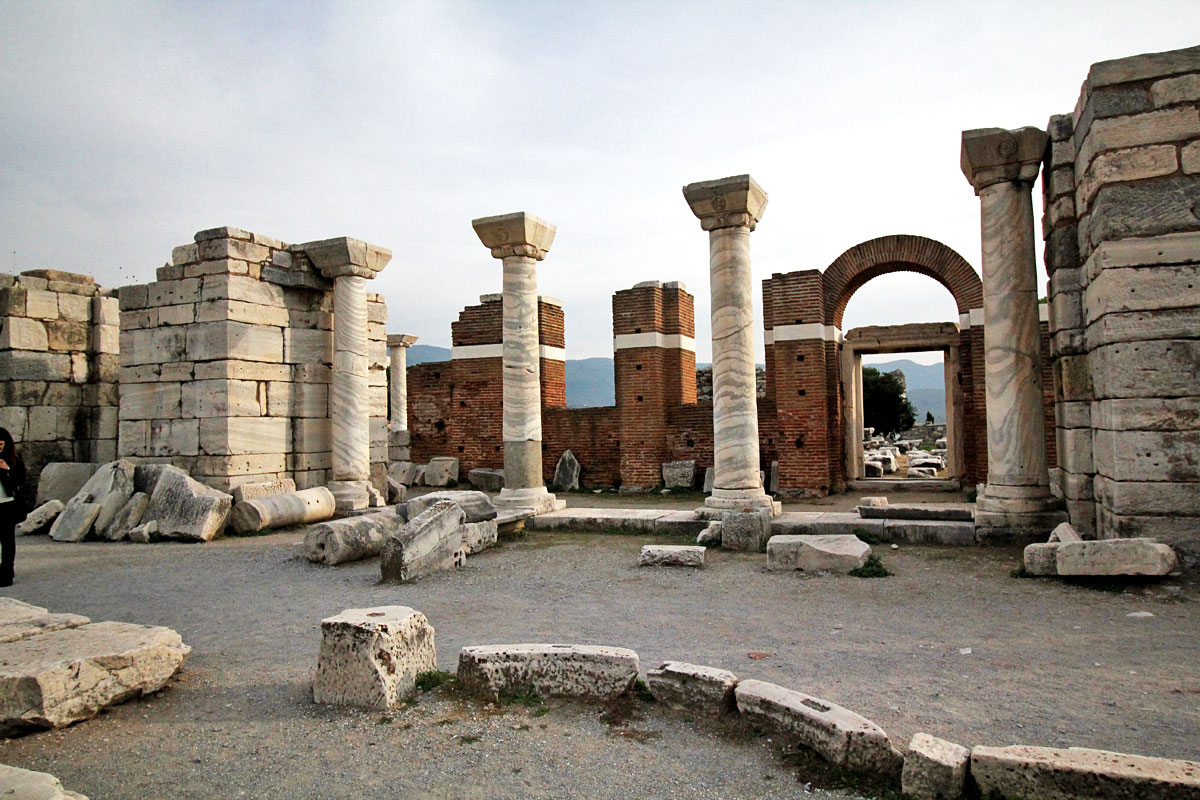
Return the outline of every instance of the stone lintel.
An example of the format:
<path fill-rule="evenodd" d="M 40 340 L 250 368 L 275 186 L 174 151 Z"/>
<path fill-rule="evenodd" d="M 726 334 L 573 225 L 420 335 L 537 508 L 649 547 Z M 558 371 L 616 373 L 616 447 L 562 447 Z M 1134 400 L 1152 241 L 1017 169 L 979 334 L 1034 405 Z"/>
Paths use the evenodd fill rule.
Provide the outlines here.
<path fill-rule="evenodd" d="M 395 334 L 388 334 L 386 341 L 388 348 L 407 348 L 415 344 L 418 339 L 417 335 Z"/>
<path fill-rule="evenodd" d="M 472 226 L 481 242 L 492 251 L 493 257 L 501 259 L 512 256 L 531 257 L 539 261 L 545 258 L 555 238 L 556 227 L 548 222 L 526 212 L 517 212 L 472 220 Z"/>
<path fill-rule="evenodd" d="M 314 266 L 327 278 L 333 278 L 351 275 L 371 279 L 386 266 L 392 257 L 391 250 L 359 240 L 347 237 L 340 237 L 332 239 L 311 242 L 295 246 L 304 252 Z"/>
<path fill-rule="evenodd" d="M 693 183 L 682 188 L 684 196 L 694 214 L 701 220 L 702 229 L 709 230 L 730 227 L 747 227 L 754 230 L 767 205 L 768 195 L 749 174 Z"/>
<path fill-rule="evenodd" d="M 1021 181 L 1032 182 L 1038 177 L 1049 138 L 1046 132 L 1034 127 L 1028 127 L 1012 130 L 993 128 L 969 130 L 962 133 L 960 164 L 963 172 L 978 194 L 985 188 L 998 183 Z"/>

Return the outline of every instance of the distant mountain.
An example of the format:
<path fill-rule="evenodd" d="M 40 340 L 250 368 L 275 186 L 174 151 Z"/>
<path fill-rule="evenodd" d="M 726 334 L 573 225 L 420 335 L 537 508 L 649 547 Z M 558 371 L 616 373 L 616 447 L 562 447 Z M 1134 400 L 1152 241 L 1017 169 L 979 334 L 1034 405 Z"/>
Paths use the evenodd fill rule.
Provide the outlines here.
<path fill-rule="evenodd" d="M 451 357 L 451 349 L 449 348 L 419 344 L 415 344 L 410 347 L 406 356 L 406 363 L 410 366 L 430 362 L 448 361 Z"/>
<path fill-rule="evenodd" d="M 936 422 L 945 423 L 945 381 L 943 364 L 922 365 L 907 359 L 898 359 L 893 361 L 867 365 L 875 368 L 882 372 L 888 372 L 898 369 L 904 373 L 907 387 L 906 392 L 908 398 L 917 410 L 917 423 L 925 422 L 926 412 L 932 412 Z"/>
<path fill-rule="evenodd" d="M 577 360 L 568 360 L 565 367 L 566 381 L 566 399 L 568 407 L 575 408 L 609 406 L 615 405 L 614 362 L 612 358 L 597 357 Z"/>

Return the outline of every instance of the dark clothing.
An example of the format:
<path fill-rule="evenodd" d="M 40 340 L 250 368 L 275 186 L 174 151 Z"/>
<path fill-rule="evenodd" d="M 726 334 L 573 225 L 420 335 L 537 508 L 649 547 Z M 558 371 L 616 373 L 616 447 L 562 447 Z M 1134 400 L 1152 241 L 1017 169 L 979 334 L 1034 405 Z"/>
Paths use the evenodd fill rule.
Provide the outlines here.
<path fill-rule="evenodd" d="M 0 461 L 7 463 L 7 469 L 0 467 L 0 483 L 11 500 L 0 502 L 0 586 L 11 586 L 14 575 L 15 547 L 15 525 L 25 518 L 25 510 L 18 496 L 23 490 L 26 479 L 26 470 L 22 460 L 15 450 L 15 444 L 7 430 L 0 428 L 0 442 L 4 443 L 0 450 Z"/>

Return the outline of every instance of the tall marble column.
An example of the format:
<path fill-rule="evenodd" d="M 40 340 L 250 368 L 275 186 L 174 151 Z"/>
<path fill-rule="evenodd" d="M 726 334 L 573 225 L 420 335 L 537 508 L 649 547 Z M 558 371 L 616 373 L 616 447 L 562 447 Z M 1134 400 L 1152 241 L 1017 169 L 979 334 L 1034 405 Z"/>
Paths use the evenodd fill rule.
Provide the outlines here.
<path fill-rule="evenodd" d="M 502 391 L 503 397 L 502 419 L 505 485 L 494 504 L 507 508 L 530 508 L 539 513 L 565 507 L 565 501 L 559 501 L 546 489 L 542 475 L 542 448 L 537 274 L 537 262 L 544 259 L 554 239 L 556 227 L 524 211 L 509 214 L 473 220 L 472 225 L 480 240 L 503 265 Z"/>
<path fill-rule="evenodd" d="M 414 335 L 395 334 L 387 336 L 387 345 L 389 349 L 390 363 L 389 392 L 390 408 L 389 430 L 394 431 L 407 430 L 407 394 L 406 371 L 406 352 L 419 338 Z"/>
<path fill-rule="evenodd" d="M 370 483 L 370 436 L 369 427 L 366 281 L 381 271 L 391 258 L 391 251 L 363 242 L 345 237 L 302 245 L 304 252 L 325 277 L 333 280 L 333 362 L 329 404 L 331 423 L 331 480 L 328 485 L 334 496 L 338 510 L 361 510 L 369 505 L 373 495 Z"/>
<path fill-rule="evenodd" d="M 961 168 L 981 200 L 985 380 L 989 478 L 976 506 L 977 536 L 982 540 L 1010 541 L 1038 539 L 1066 518 L 1049 489 L 1041 365 L 1032 186 L 1039 173 L 1048 138 L 1045 132 L 1028 126 L 1017 130 L 985 129 L 966 131 L 962 134 Z"/>
<path fill-rule="evenodd" d="M 724 179 L 690 184 L 682 189 L 686 200 L 709 234 L 714 426 L 714 488 L 699 513 L 712 517 L 724 510 L 767 508 L 777 514 L 778 506 L 764 491 L 761 478 L 757 411 L 756 358 L 749 238 L 767 204 L 767 195 L 748 174 Z"/>
<path fill-rule="evenodd" d="M 845 480 L 849 481 L 861 478 L 864 459 L 863 435 L 859 413 L 861 402 L 857 388 L 861 382 L 862 355 L 846 346 L 841 353 L 841 368 L 842 376 Z"/>

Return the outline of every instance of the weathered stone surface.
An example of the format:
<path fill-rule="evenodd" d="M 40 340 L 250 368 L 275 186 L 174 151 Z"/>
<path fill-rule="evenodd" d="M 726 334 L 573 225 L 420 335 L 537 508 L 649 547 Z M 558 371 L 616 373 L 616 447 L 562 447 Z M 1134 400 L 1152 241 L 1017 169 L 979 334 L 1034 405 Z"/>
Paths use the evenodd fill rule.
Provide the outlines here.
<path fill-rule="evenodd" d="M 387 477 L 387 499 L 390 504 L 406 503 L 407 495 L 407 487 L 390 474 Z"/>
<path fill-rule="evenodd" d="M 683 460 L 663 463 L 661 468 L 664 486 L 668 489 L 690 489 L 694 486 L 696 464 L 694 460 Z"/>
<path fill-rule="evenodd" d="M 861 508 L 883 508 L 888 506 L 889 502 L 887 496 L 874 496 L 872 497 L 865 497 L 861 498 L 860 503 L 858 507 L 861 515 Z"/>
<path fill-rule="evenodd" d="M 434 491 L 408 500 L 408 512 L 410 520 L 438 502 L 445 500 L 452 501 L 462 509 L 465 522 L 472 523 L 495 519 L 497 515 L 497 511 L 488 496 L 484 492 L 467 490 Z"/>
<path fill-rule="evenodd" d="M 51 528 L 50 536 L 57 541 L 79 542 L 92 532 L 93 525 L 106 528 L 116 514 L 134 493 L 134 464 L 126 459 L 109 463 L 100 467 L 70 500 Z M 94 516 L 90 505 L 97 505 Z"/>
<path fill-rule="evenodd" d="M 468 472 L 468 481 L 473 488 L 481 491 L 494 493 L 502 490 L 504 486 L 504 470 L 486 469 L 473 469 Z"/>
<path fill-rule="evenodd" d="M 440 500 L 414 516 L 411 500 L 409 504 L 410 520 L 395 534 L 389 537 L 381 549 L 381 577 L 383 581 L 405 581 L 438 571 L 453 569 L 456 564 L 456 556 L 462 548 L 464 513 L 461 507 L 449 500 Z"/>
<path fill-rule="evenodd" d="M 463 525 L 462 546 L 467 555 L 476 554 L 495 545 L 498 539 L 498 525 L 496 519 L 477 522 L 468 522 Z"/>
<path fill-rule="evenodd" d="M 975 746 L 971 754 L 970 774 L 984 796 L 1045 800 L 1140 800 L 1144 798 L 1181 799 L 1193 800 L 1200 797 L 1200 763 L 1148 757 L 1081 748 L 1062 749 L 1014 745 L 1006 747 Z"/>
<path fill-rule="evenodd" d="M 127 537 L 130 530 L 139 525 L 149 504 L 149 496 L 143 492 L 134 492 L 120 509 L 116 513 L 106 520 L 102 512 L 98 517 L 95 526 L 96 534 L 101 538 L 113 541 L 118 541 Z"/>
<path fill-rule="evenodd" d="M 0 764 L 0 795 L 11 800 L 88 800 L 87 796 L 65 789 L 58 778 L 48 773 L 38 772 Z"/>
<path fill-rule="evenodd" d="M 725 670 L 682 662 L 666 661 L 658 667 L 647 671 L 646 682 L 650 692 L 657 702 L 679 711 L 696 712 L 707 715 L 718 716 L 735 709 L 734 690 L 738 683 L 738 677 L 733 673 Z"/>
<path fill-rule="evenodd" d="M 91 622 L 88 618 L 80 615 L 64 613 L 50 613 L 44 608 L 32 605 L 7 597 L 0 597 L 0 643 L 17 641 L 35 635 L 56 630 L 81 626 Z"/>
<path fill-rule="evenodd" d="M 885 504 L 881 506 L 868 506 L 860 505 L 857 509 L 861 518 L 869 519 L 937 520 L 942 521 L 973 521 L 974 509 L 970 504 L 933 503 L 927 504 L 911 504 L 899 503 L 889 505 Z"/>
<path fill-rule="evenodd" d="M 557 489 L 563 491 L 577 491 L 580 487 L 581 466 L 578 460 L 571 450 L 567 449 L 563 453 L 557 463 L 554 474 L 553 482 Z M 503 479 L 501 474 L 501 489 Z"/>
<path fill-rule="evenodd" d="M 417 477 L 419 465 L 414 464 L 408 461 L 399 461 L 390 465 L 388 469 L 388 475 L 393 478 L 398 482 L 406 486 L 418 485 Z"/>
<path fill-rule="evenodd" d="M 209 541 L 224 529 L 232 504 L 232 496 L 193 480 L 184 471 L 174 467 L 162 465 L 153 481 L 153 487 L 143 519 L 157 522 L 158 535 L 167 538 L 201 541 Z"/>
<path fill-rule="evenodd" d="M 721 523 L 718 521 L 711 521 L 697 537 L 696 543 L 701 546 L 720 547 L 722 543 L 722 534 Z"/>
<path fill-rule="evenodd" d="M 271 496 L 291 493 L 296 491 L 295 481 L 291 478 L 284 478 L 275 480 L 241 484 L 230 491 L 235 505 L 246 501 Z"/>
<path fill-rule="evenodd" d="M 404 519 L 390 510 L 324 522 L 308 527 L 303 544 L 304 555 L 310 562 L 332 565 L 365 559 L 379 554 L 388 538 L 398 533 L 404 523 Z"/>
<path fill-rule="evenodd" d="M 866 460 L 864 463 L 864 476 L 868 478 L 882 478 L 884 473 L 882 462 L 877 460 Z M 909 468 L 909 474 L 912 475 L 912 468 Z"/>
<path fill-rule="evenodd" d="M 605 700 L 621 695 L 631 687 L 638 676 L 639 662 L 636 652 L 623 648 L 583 645 L 553 644 L 508 644 L 467 647 L 460 652 L 457 675 L 461 686 L 469 694 L 496 701 L 505 696 L 535 694 L 545 697 L 570 697 Z"/>
<path fill-rule="evenodd" d="M 726 511 L 721 516 L 721 546 L 729 550 L 755 552 L 763 551 L 770 535 L 771 523 L 771 514 L 769 510 L 757 510 L 753 511 Z"/>
<path fill-rule="evenodd" d="M 1178 565 L 1176 554 L 1169 546 L 1147 538 L 1111 539 L 1095 541 L 1065 542 L 1059 545 L 1056 558 L 1058 574 L 1064 576 L 1130 576 L 1134 575 L 1163 576 L 1175 571 Z"/>
<path fill-rule="evenodd" d="M 102 622 L 44 633 L 22 640 L 0 644 L 0 735 L 22 734 L 32 729 L 59 727 L 92 717 L 102 708 L 161 688 L 182 665 L 190 649 L 172 629 L 117 622 Z"/>
<path fill-rule="evenodd" d="M 129 531 L 128 537 L 131 542 L 138 543 L 148 543 L 157 538 L 158 528 L 154 520 L 140 524 Z"/>
<path fill-rule="evenodd" d="M 968 521 L 897 519 L 886 519 L 880 540 L 891 542 L 903 542 L 913 544 L 932 544 L 956 546 L 970 546 L 976 543 L 975 523 Z"/>
<path fill-rule="evenodd" d="M 853 535 L 779 535 L 771 537 L 767 544 L 767 569 L 772 570 L 789 570 L 847 572 L 863 565 L 870 551 L 870 546 Z"/>
<path fill-rule="evenodd" d="M 424 481 L 425 485 L 439 487 L 449 486 L 457 482 L 459 473 L 459 459 L 450 457 L 438 457 L 430 460 L 429 464 L 425 466 Z"/>
<path fill-rule="evenodd" d="M 703 568 L 704 562 L 705 547 L 699 546 L 653 545 L 644 545 L 641 550 L 638 562 L 639 566 L 670 566 Z"/>
<path fill-rule="evenodd" d="M 64 502 L 55 498 L 40 505 L 27 515 L 25 520 L 15 526 L 15 533 L 20 536 L 44 534 L 49 532 L 50 527 L 64 508 Z"/>
<path fill-rule="evenodd" d="M 1082 538 L 1073 526 L 1068 522 L 1064 522 L 1057 526 L 1050 534 L 1049 542 L 1077 542 L 1082 541 Z"/>
<path fill-rule="evenodd" d="M 706 494 L 710 494 L 713 490 L 715 478 L 714 467 L 706 467 L 703 485 L 703 492 Z"/>
<path fill-rule="evenodd" d="M 350 609 L 321 621 L 322 638 L 313 685 L 314 701 L 319 704 L 347 705 L 376 710 L 392 709 L 415 691 L 415 680 L 419 674 L 436 669 L 435 632 L 423 614 L 405 606 L 383 606 L 363 609 Z"/>
<path fill-rule="evenodd" d="M 335 500 L 330 490 L 322 485 L 305 490 L 283 494 L 276 494 L 245 500 L 233 506 L 229 516 L 229 524 L 240 534 L 256 533 L 269 528 L 279 528 L 322 521 L 331 518 L 335 511 Z"/>
<path fill-rule="evenodd" d="M 964 789 L 971 752 L 966 747 L 923 733 L 916 733 L 910 742 L 902 771 L 902 792 L 913 800 L 956 800 L 961 797 Z"/>
<path fill-rule="evenodd" d="M 56 518 L 51 526 L 49 533 L 52 539 L 59 541 L 76 542 L 80 541 L 90 532 L 95 521 L 101 510 L 101 504 L 79 501 L 73 499 Z"/>
<path fill-rule="evenodd" d="M 1053 576 L 1058 574 L 1057 565 L 1057 553 L 1060 543 L 1056 542 L 1034 543 L 1026 546 L 1023 553 L 1023 563 L 1025 571 L 1032 575 L 1039 576 Z"/>
<path fill-rule="evenodd" d="M 735 697 L 738 710 L 750 723 L 776 735 L 791 739 L 811 749 L 831 763 L 855 769 L 891 776 L 900 774 L 903 757 L 893 749 L 886 733 L 872 722 L 842 707 L 814 697 L 773 684 L 757 680 L 743 680 L 735 688 Z"/>

